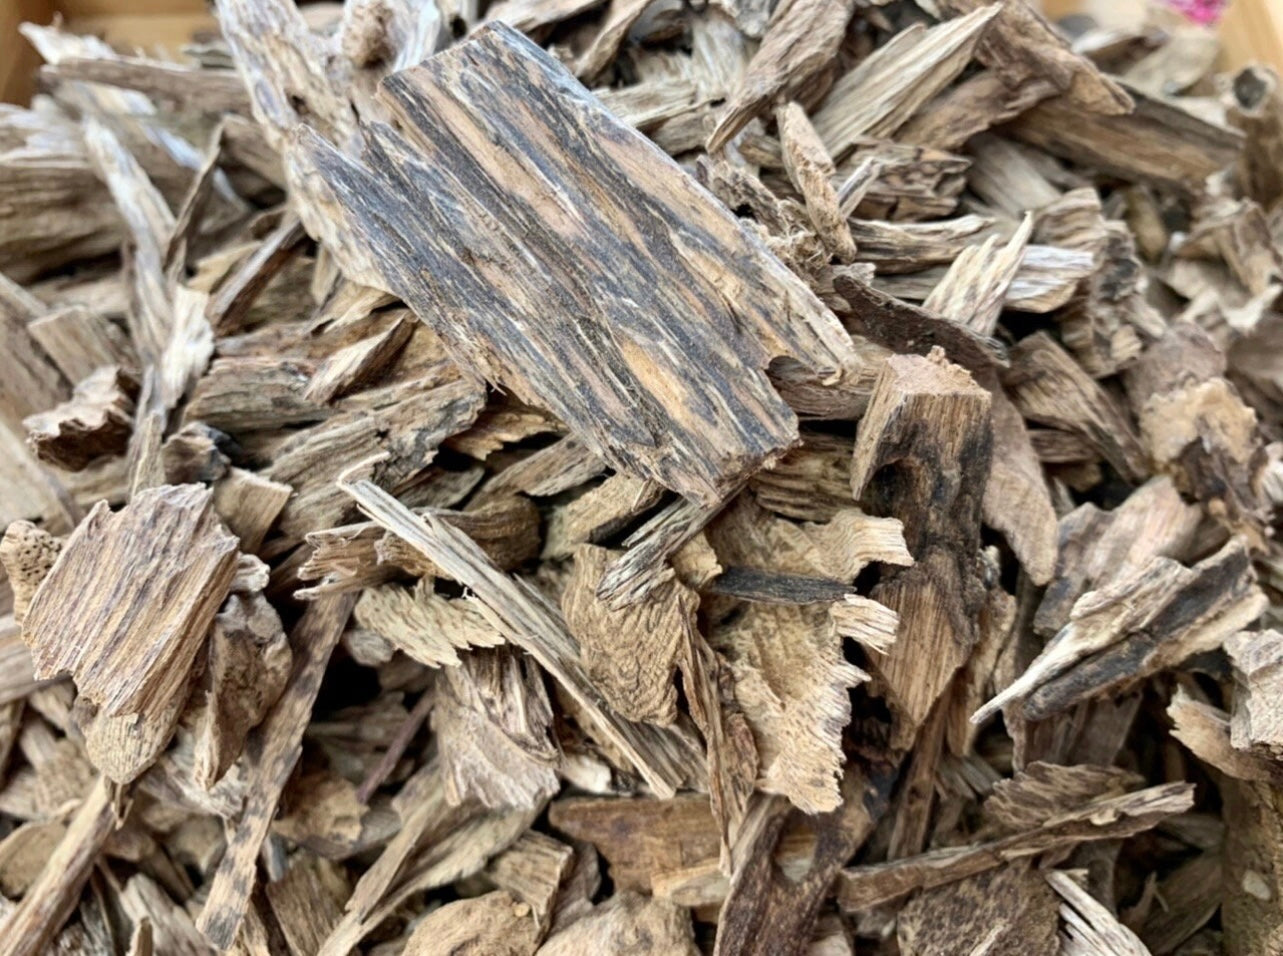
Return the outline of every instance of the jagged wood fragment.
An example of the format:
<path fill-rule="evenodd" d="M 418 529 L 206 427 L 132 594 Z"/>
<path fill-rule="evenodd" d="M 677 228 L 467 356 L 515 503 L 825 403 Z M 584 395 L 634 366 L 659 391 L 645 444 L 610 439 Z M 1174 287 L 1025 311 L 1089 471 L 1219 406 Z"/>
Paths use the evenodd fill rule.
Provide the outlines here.
<path fill-rule="evenodd" d="M 993 452 L 983 500 L 983 515 L 985 523 L 1001 532 L 1034 583 L 1044 585 L 1052 579 L 1056 563 L 1058 522 L 1038 456 L 1023 417 L 1000 387 L 991 390 Z"/>
<path fill-rule="evenodd" d="M 484 485 L 478 492 L 478 501 L 519 492 L 534 497 L 553 496 L 596 478 L 606 469 L 605 463 L 574 436 L 567 436 L 515 463 L 510 465 Z"/>
<path fill-rule="evenodd" d="M 866 771 L 849 764 L 842 780 L 842 804 L 834 811 L 810 819 L 815 838 L 813 848 L 796 871 L 787 875 L 773 862 L 781 846 L 788 816 L 778 798 L 759 796 L 743 827 L 736 850 L 744 864 L 732 876 L 728 896 L 720 914 L 714 956 L 738 954 L 796 956 L 804 952 L 825 897 L 830 893 L 840 869 L 865 841 L 887 808 L 896 770 L 879 761 Z"/>
<path fill-rule="evenodd" d="M 1142 441 L 1157 470 L 1173 475 L 1179 487 L 1198 500 L 1233 532 L 1243 534 L 1257 550 L 1265 548 L 1267 523 L 1271 505 L 1261 492 L 1261 478 L 1268 461 L 1258 435 L 1258 416 L 1224 377 L 1215 376 L 1198 382 L 1155 389 L 1140 410 L 1138 418 Z"/>
<path fill-rule="evenodd" d="M 597 596 L 617 609 L 640 601 L 671 577 L 673 572 L 667 561 L 719 513 L 725 501 L 706 506 L 685 498 L 678 498 L 652 516 L 624 541 L 626 551 L 610 564 L 598 585 Z"/>
<path fill-rule="evenodd" d="M 383 369 L 409 339 L 413 329 L 410 318 L 401 316 L 395 318 L 384 328 L 327 356 L 318 367 L 303 393 L 303 399 L 314 402 L 325 403 L 353 388 Z"/>
<path fill-rule="evenodd" d="M 426 559 L 423 554 L 374 522 L 364 522 L 311 533 L 306 538 L 313 551 L 297 573 L 302 581 L 320 580 L 319 584 L 299 592 L 299 597 L 306 598 L 323 593 L 361 589 L 394 580 L 401 571 L 421 577 L 448 576 L 444 570 Z M 445 510 L 455 499 L 457 489 L 446 483 L 443 497 L 430 502 L 428 506 L 437 509 L 440 518 L 466 533 L 501 570 L 513 570 L 538 552 L 538 511 L 529 500 L 519 495 L 488 498 L 466 511 Z"/>
<path fill-rule="evenodd" d="M 300 856 L 286 869 L 283 875 L 265 885 L 263 894 L 291 953 L 315 953 L 333 925 L 341 918 L 341 902 L 348 889 L 342 873 L 334 864 L 322 859 Z"/>
<path fill-rule="evenodd" d="M 900 140 L 944 150 L 958 150 L 980 133 L 1013 118 L 1055 92 L 1055 85 L 1039 75 L 1013 86 L 998 70 L 985 69 L 940 92 L 926 107 L 918 111 L 896 134 Z M 985 57 L 983 42 L 978 57 Z"/>
<path fill-rule="evenodd" d="M 1003 382 L 1017 407 L 1028 419 L 1076 433 L 1092 444 L 1106 460 L 1125 478 L 1136 482 L 1146 474 L 1145 457 L 1136 430 L 1107 392 L 1096 382 L 1046 333 L 1040 332 L 1020 340 L 1012 350 L 1012 367 L 1003 375 Z"/>
<path fill-rule="evenodd" d="M 929 222 L 889 222 L 867 219 L 855 219 L 849 224 L 852 233 L 859 245 L 861 260 L 872 262 L 879 273 L 915 272 L 927 266 L 951 263 L 975 242 L 993 222 L 973 214 L 952 219 Z"/>
<path fill-rule="evenodd" d="M 502 574 L 471 539 L 431 513 L 418 517 L 368 480 L 343 486 L 369 516 L 442 568 L 476 595 L 481 611 L 508 640 L 528 651 L 580 704 L 593 721 L 593 728 L 626 755 L 657 793 L 670 795 L 683 776 L 682 761 L 688 757 L 673 747 L 673 739 L 643 724 L 629 722 L 611 709 L 583 672 L 576 641 L 567 629 L 559 612 L 539 593 L 519 579 Z"/>
<path fill-rule="evenodd" d="M 43 311 L 42 304 L 10 279 L 0 273 L 0 344 L 10 359 L 6 364 L 6 374 L 0 384 L 0 419 L 17 434 L 22 434 L 22 420 L 28 416 L 46 411 L 68 397 L 71 385 L 30 334 L 27 323 Z"/>
<path fill-rule="evenodd" d="M 796 421 L 761 371 L 772 358 L 787 354 L 834 381 L 855 358 L 832 314 L 727 211 L 718 206 L 668 159 L 574 88 L 563 68 L 507 27 L 489 26 L 469 41 L 389 80 L 383 87 L 387 104 L 402 122 L 403 134 L 368 125 L 365 164 L 350 162 L 312 137 L 309 154 L 330 189 L 330 208 L 341 226 L 340 249 L 359 259 L 377 254 L 386 282 L 441 333 L 457 358 L 528 402 L 548 408 L 615 465 L 709 504 L 718 501 L 757 463 L 771 460 L 796 439 Z M 671 241 L 662 269 L 643 245 L 625 238 L 640 232 Z M 509 145 L 528 138 L 539 129 L 539 168 L 509 152 Z M 416 254 L 434 265 L 425 269 L 397 251 L 415 230 L 427 233 Z M 486 255 L 469 266 L 455 253 L 464 234 Z M 674 223 L 700 223 L 701 238 L 693 245 L 673 233 Z M 686 354 L 704 355 L 698 389 L 690 382 Z M 541 266 L 521 250 L 545 244 L 552 258 Z M 713 281 L 734 263 L 734 295 Z M 613 181 L 610 203 L 601 203 L 601 181 Z M 594 291 L 570 304 L 571 286 Z M 574 243 L 560 230 L 567 220 L 576 224 Z M 773 318 L 781 308 L 795 318 L 785 326 Z M 580 242 L 598 251 L 590 257 L 573 252 Z M 603 243 L 618 246 L 617 254 L 602 257 Z M 549 96 L 555 108 L 530 111 Z M 702 316 L 676 324 L 669 315 Z M 544 197 L 532 207 L 517 197 Z M 595 328 L 590 357 L 585 335 Z"/>
<path fill-rule="evenodd" d="M 432 580 L 424 578 L 412 590 L 393 583 L 364 589 L 354 609 L 354 618 L 360 626 L 380 634 L 393 646 L 426 666 L 459 665 L 459 651 L 474 647 L 494 647 L 504 642 L 503 635 L 493 627 L 477 609 L 468 602 L 434 593 Z"/>
<path fill-rule="evenodd" d="M 410 391 L 404 399 L 367 410 L 358 408 L 335 416 L 313 428 L 292 433 L 276 449 L 272 460 L 261 473 L 270 480 L 289 485 L 295 490 L 279 517 L 278 530 L 289 539 L 302 539 L 307 533 L 334 527 L 350 510 L 349 502 L 335 483 L 338 477 L 356 466 L 365 469 L 365 473 L 391 485 L 421 474 L 444 439 L 470 425 L 484 405 L 484 390 L 474 381 L 459 378 L 434 387 Z"/>
<path fill-rule="evenodd" d="M 819 521 L 829 520 L 839 509 L 850 505 L 850 443 L 819 433 L 803 433 L 801 446 L 791 451 L 772 467 L 755 474 L 748 486 L 759 504 L 767 510 L 795 519 Z"/>
<path fill-rule="evenodd" d="M 136 714 L 110 715 L 83 696 L 76 700 L 72 712 L 75 723 L 83 737 L 85 753 L 92 765 L 114 783 L 124 785 L 138 778 L 156 759 L 171 740 L 188 698 L 190 682 L 184 679 L 168 697 Z"/>
<path fill-rule="evenodd" d="M 935 850 L 916 857 L 847 869 L 840 873 L 837 890 L 838 905 L 848 912 L 859 911 L 896 899 L 915 890 L 940 886 L 979 874 L 1009 861 L 1084 842 L 1122 837 L 1150 829 L 1167 818 L 1188 809 L 1192 803 L 1192 784 L 1175 782 L 1128 793 L 1090 799 L 1077 806 L 1050 817 L 1039 824 L 987 842 Z"/>
<path fill-rule="evenodd" d="M 838 196 L 831 181 L 835 174 L 832 159 L 800 104 L 793 100 L 776 109 L 775 116 L 781 142 L 785 167 L 790 179 L 805 201 L 808 214 L 820 238 L 831 253 L 843 262 L 850 262 L 856 256 L 856 247 L 849 227 L 839 205 Z"/>
<path fill-rule="evenodd" d="M 491 404 L 469 429 L 449 438 L 445 443 L 446 447 L 484 462 L 505 447 L 517 444 L 539 435 L 558 434 L 564 430 L 560 423 L 544 412 L 518 402 Z"/>
<path fill-rule="evenodd" d="M 308 384 L 317 370 L 311 363 L 290 358 L 247 356 L 220 356 L 214 360 L 199 380 L 184 411 L 186 421 L 199 421 L 234 435 L 256 430 L 279 428 L 284 425 L 323 421 L 332 414 L 323 401 L 307 395 Z"/>
<path fill-rule="evenodd" d="M 532 831 L 522 835 L 510 848 L 491 860 L 485 871 L 486 876 L 498 886 L 530 906 L 541 933 L 547 932 L 553 915 L 553 907 L 562 883 L 570 873 L 573 863 L 574 851 L 568 846 L 541 833 Z"/>
<path fill-rule="evenodd" d="M 211 626 L 203 684 L 197 691 L 203 698 L 203 711 L 196 729 L 193 777 L 203 789 L 210 790 L 242 752 L 248 731 L 259 723 L 283 691 L 290 672 L 292 653 L 279 617 L 274 608 L 260 595 L 231 595 Z"/>
<path fill-rule="evenodd" d="M 240 329 L 257 297 L 293 256 L 305 234 L 298 220 L 290 214 L 286 214 L 277 228 L 224 281 L 209 301 L 205 311 L 205 317 L 218 334 L 225 334 Z"/>
<path fill-rule="evenodd" d="M 83 257 L 99 256 L 115 251 L 125 231 L 119 213 L 106 198 L 106 191 L 88 159 L 78 124 L 60 110 L 27 110 L 7 105 L 0 113 L 0 128 L 8 145 L 0 159 L 0 183 L 10 203 L 6 211 L 6 228 L 0 240 L 0 267 L 9 279 L 27 281 L 44 272 Z"/>
<path fill-rule="evenodd" d="M 574 66 L 574 73 L 586 83 L 590 82 L 614 60 L 622 43 L 626 40 L 629 32 L 653 0 L 611 0 L 605 18 L 591 44 L 580 56 Z"/>
<path fill-rule="evenodd" d="M 664 489 L 653 481 L 635 478 L 622 472 L 609 477 L 600 485 L 591 489 L 577 499 L 554 511 L 549 520 L 544 558 L 570 555 L 581 544 L 600 541 L 612 535 L 638 515 L 658 504 L 664 495 Z"/>
<path fill-rule="evenodd" d="M 1099 590 L 1087 592 L 1074 605 L 1068 622 L 1022 675 L 972 718 L 977 721 L 1015 700 L 1025 699 L 1023 714 L 1034 719 L 1045 718 L 1086 697 L 1096 695 L 1174 665 L 1193 654 L 1216 647 L 1258 616 L 1268 602 L 1258 587 L 1243 541 L 1232 539 L 1223 548 L 1189 568 L 1162 556 L 1154 559 L 1136 573 L 1118 579 Z"/>
<path fill-rule="evenodd" d="M 816 131 L 834 159 L 844 157 L 861 137 L 888 137 L 912 117 L 919 108 L 951 83 L 969 63 L 977 44 L 1001 8 L 996 4 L 978 7 L 964 17 L 928 28 L 917 23 L 897 34 L 834 84 L 814 116 Z"/>
<path fill-rule="evenodd" d="M 24 620 L 24 638 L 31 647 L 38 677 L 71 672 L 80 694 L 112 716 L 160 708 L 181 690 L 210 623 L 230 585 L 236 568 L 236 540 L 225 531 L 213 510 L 211 493 L 199 485 L 155 487 L 135 497 L 125 509 L 114 514 L 101 502 L 67 540 L 57 561 L 34 595 Z"/>
<path fill-rule="evenodd" d="M 518 568 L 539 553 L 539 512 L 532 502 L 520 494 L 480 504 L 462 512 L 437 508 L 433 510 L 441 518 L 473 539 L 499 568 L 506 570 Z M 384 532 L 382 539 L 374 546 L 378 561 L 402 567 L 409 573 L 425 577 L 429 575 L 449 576 L 423 557 L 422 553 L 391 532 Z"/>
<path fill-rule="evenodd" d="M 533 956 L 539 944 L 539 928 L 529 903 L 517 899 L 504 889 L 449 903 L 432 912 L 418 924 L 403 950 L 404 956 L 430 956 L 437 953 L 449 953 L 453 956 Z"/>
<path fill-rule="evenodd" d="M 248 554 L 257 553 L 293 491 L 290 486 L 265 478 L 254 472 L 234 467 L 214 483 L 214 507 L 228 529 L 239 538 L 241 551 Z"/>
<path fill-rule="evenodd" d="M 833 811 L 839 798 L 838 783 L 842 767 L 841 732 L 850 718 L 849 689 L 868 679 L 866 674 L 844 660 L 838 631 L 826 608 L 752 604 L 731 625 L 712 635 L 713 646 L 726 655 L 735 683 L 735 698 L 753 730 L 761 763 L 758 786 L 766 792 L 783 794 L 806 813 Z"/>
<path fill-rule="evenodd" d="M 1277 787 L 1283 786 L 1283 771 L 1271 757 L 1236 749 L 1232 744 L 1231 717 L 1225 711 L 1195 698 L 1182 688 L 1178 688 L 1167 708 L 1167 714 L 1173 725 L 1172 735 L 1202 761 L 1228 777 L 1241 781 Z"/>
<path fill-rule="evenodd" d="M 1063 95 L 1062 99 L 1077 111 L 1110 116 L 1128 114 L 1133 106 L 1132 98 L 1119 83 L 1105 75 L 1084 56 L 1076 54 L 1039 11 L 1025 4 L 1003 4 L 1000 14 L 984 37 L 976 58 L 999 75 L 1008 87 L 1015 88 L 1032 80 L 1051 83 Z M 982 9 L 983 0 L 941 0 L 939 10 L 956 17 Z"/>
<path fill-rule="evenodd" d="M 459 666 L 447 668 L 438 683 L 437 701 L 432 714 L 432 726 L 437 735 L 447 801 L 458 805 L 472 800 L 490 809 L 529 809 L 541 806 L 559 787 L 555 768 L 559 756 L 550 736 L 552 713 L 546 692 L 532 664 L 510 650 L 492 650 L 465 653 Z"/>
<path fill-rule="evenodd" d="M 249 114 L 249 100 L 244 85 L 236 74 L 229 70 L 200 69 L 143 57 L 122 56 L 114 59 L 70 57 L 46 66 L 41 72 L 56 79 L 102 84 L 147 94 L 153 102 L 216 114 L 227 112 Z"/>
<path fill-rule="evenodd" d="M 119 897 L 121 906 L 127 916 L 139 927 L 144 922 L 151 926 L 155 951 L 159 954 L 173 953 L 177 956 L 201 956 L 207 949 L 186 910 L 174 902 L 158 882 L 145 874 L 140 873 L 132 876 L 127 880 Z"/>
<path fill-rule="evenodd" d="M 848 308 L 839 311 L 844 323 L 852 333 L 864 336 L 895 352 L 925 355 L 937 347 L 943 348 L 948 358 L 975 374 L 986 374 L 1007 364 L 1006 350 L 996 340 L 978 335 L 965 326 L 879 291 L 869 284 L 845 275 L 837 275 L 834 280 L 835 291 L 847 301 Z"/>
<path fill-rule="evenodd" d="M 1243 631 L 1226 641 L 1225 648 L 1234 667 L 1235 688 L 1231 726 L 1231 742 L 1237 749 L 1277 758 L 1283 751 L 1283 714 L 1279 706 L 1283 689 L 1283 635 L 1271 629 L 1257 632 Z"/>
<path fill-rule="evenodd" d="M 97 457 L 121 455 L 127 448 L 133 424 L 134 402 L 138 384 L 129 373 L 115 366 L 104 366 L 77 384 L 69 401 L 25 419 L 28 443 L 39 459 L 72 471 L 81 470 Z"/>
<path fill-rule="evenodd" d="M 1021 264 L 1033 226 L 1032 217 L 1027 216 L 1005 245 L 1000 246 L 995 235 L 978 245 L 965 248 L 954 260 L 941 282 L 935 286 L 923 304 L 925 310 L 953 319 L 983 336 L 991 336 L 995 330 L 1004 300 Z"/>
<path fill-rule="evenodd" d="M 629 719 L 668 726 L 677 718 L 675 675 L 679 653 L 694 626 L 694 616 L 698 603 L 696 595 L 676 580 L 666 581 L 650 593 L 645 601 L 614 611 L 595 593 L 613 553 L 609 550 L 585 544 L 576 549 L 570 578 L 560 600 L 567 626 L 579 644 L 581 661 L 587 676 L 616 712 Z"/>
<path fill-rule="evenodd" d="M 344 956 L 369 932 L 414 895 L 469 876 L 481 870 L 490 858 L 508 848 L 530 826 L 536 811 L 499 811 L 491 813 L 452 810 L 432 784 L 432 775 L 428 773 L 425 788 L 417 789 L 417 795 L 428 797 L 411 810 L 408 801 L 400 808 L 406 825 L 357 884 L 342 918 L 318 951 L 318 956 Z M 424 845 L 415 852 L 421 840 Z"/>
<path fill-rule="evenodd" d="M 1065 902 L 1059 908 L 1065 923 L 1060 952 L 1069 956 L 1088 956 L 1095 953 L 1108 953 L 1120 956 L 1149 956 L 1150 951 L 1133 932 L 1121 923 L 1111 911 L 1063 871 L 1051 871 L 1046 874 L 1047 881 Z"/>
<path fill-rule="evenodd" d="M 114 801 L 114 787 L 101 775 L 89 789 L 58 844 L 22 900 L 0 920 L 0 929 L 6 936 L 8 952 L 15 956 L 43 956 L 47 945 L 76 907 L 81 890 L 106 842 L 118 823 Z"/>
<path fill-rule="evenodd" d="M 977 639 L 976 618 L 985 597 L 979 558 L 981 508 L 992 448 L 989 392 L 978 386 L 966 372 L 935 353 L 931 357 L 895 356 L 886 361 L 867 414 L 858 427 L 851 481 L 854 494 L 871 503 L 871 509 L 903 517 L 904 541 L 915 565 L 886 574 L 870 596 L 899 614 L 898 638 L 885 655 L 871 657 L 870 664 L 880 678 L 896 718 L 895 745 L 907 747 L 955 671 L 966 661 Z"/>
<path fill-rule="evenodd" d="M 353 599 L 348 595 L 324 596 L 309 605 L 291 635 L 293 666 L 285 690 L 246 742 L 248 789 L 242 815 L 228 834 L 227 849 L 213 877 L 197 925 L 207 940 L 220 949 L 229 948 L 243 919 L 255 881 L 256 858 L 267 833 L 281 793 L 301 753 L 303 735 L 330 656 L 350 615 Z"/>
<path fill-rule="evenodd" d="M 711 809 L 718 827 L 721 847 L 720 866 L 725 872 L 733 869 L 737 863 L 733 853 L 757 779 L 759 756 L 749 721 L 734 697 L 734 677 L 724 659 L 714 651 L 697 631 L 691 628 L 681 664 L 683 687 L 692 719 L 704 738 L 708 771 L 707 775 Z"/>
<path fill-rule="evenodd" d="M 74 304 L 56 308 L 30 321 L 27 327 L 31 336 L 70 382 L 81 382 L 101 366 L 117 365 L 123 368 L 137 367 L 137 359 L 130 341 L 119 328 L 104 315 L 84 306 Z"/>
<path fill-rule="evenodd" d="M 1044 100 L 1005 127 L 1021 140 L 1057 156 L 1088 165 L 1133 182 L 1143 182 L 1166 188 L 1190 190 L 1214 173 L 1237 160 L 1243 137 L 1237 130 L 1208 122 L 1166 100 L 1154 98 L 1123 86 L 1123 91 L 1134 101 L 1135 109 L 1125 115 L 1087 114 L 1065 97 Z"/>
<path fill-rule="evenodd" d="M 727 102 L 707 145 L 709 154 L 717 154 L 750 120 L 781 94 L 788 99 L 808 89 L 816 76 L 828 69 L 855 8 L 853 0 L 796 0 L 790 3 L 778 5 L 760 45 L 735 89 L 727 98 Z"/>
<path fill-rule="evenodd" d="M 842 640 L 845 635 L 885 648 L 896 632 L 896 613 L 874 601 L 853 596 L 831 609 L 825 605 L 754 603 L 711 631 L 710 644 L 727 658 L 737 702 L 753 732 L 760 758 L 759 789 L 786 796 L 805 813 L 833 810 L 839 797 L 842 731 L 850 717 L 849 689 L 868 679 L 865 673 L 844 660 Z M 720 560 L 792 572 L 827 575 L 841 582 L 851 582 L 870 561 L 910 564 L 898 522 L 873 518 L 850 507 L 825 524 L 797 527 L 779 519 L 767 519 L 750 500 L 741 499 L 709 531 Z"/>
<path fill-rule="evenodd" d="M 554 828 L 575 839 L 592 843 L 607 860 L 611 878 L 619 889 L 651 893 L 653 877 L 668 871 L 674 871 L 695 860 L 716 860 L 718 853 L 718 834 L 707 797 L 686 792 L 666 801 L 649 798 L 603 798 L 562 796 L 549 805 L 549 819 Z"/>
<path fill-rule="evenodd" d="M 1137 572 L 1158 556 L 1186 560 L 1202 518 L 1198 509 L 1185 503 L 1169 477 L 1153 478 L 1133 492 L 1123 503 L 1108 513 L 1089 503 L 1064 516 L 1060 522 L 1057 567 L 1053 580 L 1043 596 L 1033 623 L 1039 633 L 1051 637 L 1068 623 L 1073 606 L 1083 594 Z"/>

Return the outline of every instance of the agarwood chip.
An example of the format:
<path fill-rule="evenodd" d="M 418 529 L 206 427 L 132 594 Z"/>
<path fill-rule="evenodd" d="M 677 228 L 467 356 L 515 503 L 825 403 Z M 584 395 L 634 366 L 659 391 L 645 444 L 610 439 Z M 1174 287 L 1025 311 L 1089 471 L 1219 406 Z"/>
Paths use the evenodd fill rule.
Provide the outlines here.
<path fill-rule="evenodd" d="M 108 717 L 162 708 L 183 685 L 213 617 L 231 585 L 236 568 L 237 543 L 215 515 L 210 490 L 198 485 L 165 486 L 140 492 L 122 511 L 113 514 L 105 502 L 99 503 L 69 537 L 55 565 L 35 593 L 23 623 L 23 638 L 31 648 L 38 678 L 71 673 L 82 696 L 98 705 Z"/>
<path fill-rule="evenodd" d="M 698 597 L 676 580 L 665 581 L 649 594 L 646 600 L 615 611 L 595 593 L 614 555 L 610 550 L 583 544 L 574 553 L 573 569 L 560 602 L 567 625 L 580 646 L 581 660 L 588 676 L 615 710 L 629 719 L 668 725 L 677 719 L 675 675 L 678 656 L 693 626 Z"/>

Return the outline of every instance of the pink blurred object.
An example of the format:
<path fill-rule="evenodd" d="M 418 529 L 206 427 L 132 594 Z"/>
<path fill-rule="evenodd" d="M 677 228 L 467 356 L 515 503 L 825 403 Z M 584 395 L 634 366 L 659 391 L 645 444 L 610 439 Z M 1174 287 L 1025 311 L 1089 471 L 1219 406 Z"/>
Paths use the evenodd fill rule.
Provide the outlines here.
<path fill-rule="evenodd" d="M 1228 4 L 1228 0 L 1166 0 L 1167 4 L 1193 22 L 1203 25 L 1211 25 L 1219 21 Z"/>

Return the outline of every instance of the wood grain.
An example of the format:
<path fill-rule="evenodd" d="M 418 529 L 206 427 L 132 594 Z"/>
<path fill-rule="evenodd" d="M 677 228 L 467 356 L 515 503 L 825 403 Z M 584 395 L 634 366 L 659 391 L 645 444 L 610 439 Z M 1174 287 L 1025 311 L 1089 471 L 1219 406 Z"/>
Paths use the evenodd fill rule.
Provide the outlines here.
<path fill-rule="evenodd" d="M 351 162 L 314 136 L 303 136 L 311 158 L 329 186 L 344 250 L 376 264 L 385 282 L 446 339 L 455 358 L 529 402 L 548 408 L 615 466 L 711 505 L 732 490 L 746 472 L 772 460 L 796 440 L 796 419 L 763 374 L 772 359 L 787 354 L 832 381 L 854 360 L 846 334 L 820 302 L 733 217 L 639 134 L 619 124 L 556 63 L 509 28 L 491 25 L 468 42 L 387 80 L 383 98 L 402 123 L 402 134 L 372 123 L 362 164 Z M 690 355 L 701 355 L 698 377 L 691 377 Z"/>

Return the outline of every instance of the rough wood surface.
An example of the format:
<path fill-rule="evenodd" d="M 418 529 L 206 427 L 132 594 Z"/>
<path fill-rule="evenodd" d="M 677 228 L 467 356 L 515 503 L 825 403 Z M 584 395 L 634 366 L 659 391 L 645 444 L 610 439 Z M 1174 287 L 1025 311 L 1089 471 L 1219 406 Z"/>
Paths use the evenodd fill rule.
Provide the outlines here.
<path fill-rule="evenodd" d="M 372 126 L 363 164 L 355 164 L 316 141 L 311 157 L 330 186 L 340 245 L 378 258 L 383 280 L 438 329 L 461 362 L 566 420 L 612 463 L 707 503 L 723 498 L 755 466 L 772 459 L 796 440 L 794 418 L 762 373 L 772 359 L 787 355 L 827 378 L 838 378 L 855 359 L 833 318 L 803 285 L 768 255 L 758 240 L 635 133 L 620 126 L 534 46 L 507 29 L 491 26 L 470 43 L 397 77 L 385 87 L 387 104 L 401 119 L 403 134 Z M 478 251 L 470 262 L 456 255 L 459 239 L 443 243 L 437 238 L 466 231 Z M 706 356 L 697 389 L 683 358 L 691 353 Z M 401 237 L 422 230 L 414 260 L 406 255 Z M 665 245 L 653 248 L 621 238 L 642 233 Z M 560 387 L 567 375 L 584 383 L 574 396 Z M 508 152 L 519 142 L 536 151 L 523 159 Z M 662 248 L 666 266 L 660 283 L 656 258 Z M 373 232 L 375 209 L 388 231 Z M 673 314 L 693 317 L 679 326 L 666 319 Z M 602 203 L 604 183 L 609 183 L 610 204 Z"/>
<path fill-rule="evenodd" d="M 873 590 L 872 596 L 900 615 L 897 639 L 886 653 L 869 661 L 886 685 L 888 699 L 897 713 L 895 746 L 907 747 L 955 670 L 965 662 L 977 639 L 976 620 L 983 597 L 982 575 L 976 560 L 982 499 L 992 448 L 989 395 L 962 369 L 935 353 L 931 357 L 897 356 L 887 361 L 857 435 L 851 477 L 853 491 L 868 500 L 874 510 L 903 516 L 906 549 L 914 558 L 914 567 L 898 570 Z"/>
<path fill-rule="evenodd" d="M 354 601 L 347 595 L 320 598 L 310 606 L 291 635 L 293 666 L 283 692 L 253 736 L 247 742 L 246 795 L 239 819 L 227 837 L 227 848 L 210 883 L 210 892 L 202 907 L 197 924 L 202 934 L 216 947 L 226 950 L 234 941 L 255 883 L 255 860 L 266 837 L 278 799 L 300 756 L 302 739 L 330 654 L 342 633 Z"/>
<path fill-rule="evenodd" d="M 108 956 L 393 956 L 397 954 L 871 956 L 1275 953 L 1283 942 L 1283 753 L 1279 521 L 1283 484 L 1283 93 L 1264 66 L 1220 75 L 1213 33 L 1169 9 L 1053 21 L 1025 0 L 346 0 L 214 0 L 218 20 L 167 51 L 77 35 L 62 24 L 21 28 L 44 63 L 31 107 L 0 106 L 0 922 L 0 953 Z"/>
<path fill-rule="evenodd" d="M 211 492 L 201 486 L 165 486 L 142 493 L 116 515 L 104 504 L 95 509 L 68 539 L 54 565 L 33 596 L 23 621 L 23 637 L 31 648 L 37 676 L 50 677 L 70 672 L 80 694 L 112 716 L 161 707 L 182 689 L 208 627 L 230 586 L 235 569 L 236 543 L 214 515 Z"/>

